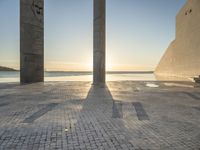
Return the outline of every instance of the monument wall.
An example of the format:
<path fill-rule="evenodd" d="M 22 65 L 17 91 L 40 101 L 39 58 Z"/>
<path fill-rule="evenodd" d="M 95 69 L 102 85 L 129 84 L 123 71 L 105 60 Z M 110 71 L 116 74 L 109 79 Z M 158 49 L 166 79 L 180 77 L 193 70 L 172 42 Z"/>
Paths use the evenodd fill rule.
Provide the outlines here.
<path fill-rule="evenodd" d="M 175 40 L 171 42 L 164 55 L 161 59 L 155 71 L 155 74 L 159 76 L 172 76 L 188 78 L 188 77 L 192 77 L 200 75 L 200 0 L 187 0 L 186 4 L 185 4 L 177 15 L 176 18 L 176 36 Z"/>
<path fill-rule="evenodd" d="M 42 82 L 44 79 L 44 8 L 44 0 L 20 0 L 20 77 L 21 83 L 25 83 Z"/>

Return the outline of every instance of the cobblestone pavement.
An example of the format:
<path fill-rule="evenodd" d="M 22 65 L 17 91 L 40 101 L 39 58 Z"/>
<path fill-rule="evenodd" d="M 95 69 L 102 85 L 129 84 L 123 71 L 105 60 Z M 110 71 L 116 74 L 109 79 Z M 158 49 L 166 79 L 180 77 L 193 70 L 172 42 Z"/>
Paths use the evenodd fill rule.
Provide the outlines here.
<path fill-rule="evenodd" d="M 172 150 L 176 149 L 183 150 L 200 150 L 200 88 L 192 83 L 176 82 L 177 83 L 167 82 L 135 82 L 125 81 L 121 82 L 108 82 L 106 87 L 92 87 L 90 82 L 47 82 L 28 85 L 10 84 L 0 84 L 0 150 L 55 150 L 59 149 L 70 150 L 116 150 Z"/>

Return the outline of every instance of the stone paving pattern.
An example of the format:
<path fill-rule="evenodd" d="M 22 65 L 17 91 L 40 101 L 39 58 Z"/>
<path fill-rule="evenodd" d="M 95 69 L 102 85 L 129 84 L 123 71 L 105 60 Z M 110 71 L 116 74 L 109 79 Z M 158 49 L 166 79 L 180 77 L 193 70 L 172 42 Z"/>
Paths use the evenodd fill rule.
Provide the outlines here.
<path fill-rule="evenodd" d="M 200 87 L 189 83 L 180 82 L 176 83 L 156 82 L 142 82 L 120 81 L 118 82 L 108 82 L 106 87 L 91 86 L 91 82 L 49 82 L 26 85 L 19 85 L 18 83 L 0 84 L 0 150 L 55 150 L 59 149 L 68 150 L 176 150 L 200 150 Z M 151 83 L 159 85 L 159 88 L 146 87 L 146 83 Z"/>

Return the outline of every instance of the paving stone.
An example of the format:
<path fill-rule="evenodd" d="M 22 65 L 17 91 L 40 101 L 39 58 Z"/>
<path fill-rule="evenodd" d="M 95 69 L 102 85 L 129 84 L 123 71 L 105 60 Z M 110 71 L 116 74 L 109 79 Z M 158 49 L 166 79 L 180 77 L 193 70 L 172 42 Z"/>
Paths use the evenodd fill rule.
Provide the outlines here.
<path fill-rule="evenodd" d="M 181 150 L 185 149 L 190 150 L 199 150 L 200 146 L 200 122 L 199 107 L 200 109 L 199 92 L 200 88 L 178 87 L 165 86 L 164 82 L 154 82 L 160 88 L 153 88 L 147 87 L 145 82 L 118 81 L 120 82 L 108 82 L 106 88 L 91 86 L 91 82 L 49 82 L 26 85 L 18 85 L 17 83 L 9 84 L 0 84 L 0 149 L 4 150 L 21 149 L 19 150 L 33 149 L 50 150 L 48 149 L 87 150 L 92 149 L 105 150 L 109 149 L 114 150 L 161 150 L 176 149 Z"/>

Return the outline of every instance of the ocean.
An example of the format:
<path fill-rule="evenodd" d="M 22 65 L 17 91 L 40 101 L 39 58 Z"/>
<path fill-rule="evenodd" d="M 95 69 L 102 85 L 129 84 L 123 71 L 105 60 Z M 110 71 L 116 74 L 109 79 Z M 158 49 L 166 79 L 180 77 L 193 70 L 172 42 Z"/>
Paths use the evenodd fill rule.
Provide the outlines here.
<path fill-rule="evenodd" d="M 92 81 L 92 72 L 54 72 L 46 71 L 44 80 L 47 81 Z M 156 79 L 153 73 L 154 72 L 107 72 L 106 76 L 106 80 L 109 81 L 124 81 L 128 80 L 137 81 L 155 81 Z M 0 71 L 0 81 L 1 83 L 6 82 L 18 82 L 20 81 L 19 76 L 20 76 L 20 72 L 18 71 Z"/>

